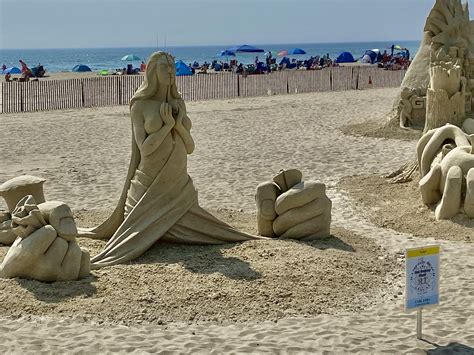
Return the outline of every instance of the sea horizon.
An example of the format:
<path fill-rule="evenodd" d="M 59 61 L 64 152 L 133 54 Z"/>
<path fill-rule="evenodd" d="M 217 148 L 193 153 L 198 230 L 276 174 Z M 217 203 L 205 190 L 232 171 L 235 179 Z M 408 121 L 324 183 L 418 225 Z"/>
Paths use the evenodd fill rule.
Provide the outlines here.
<path fill-rule="evenodd" d="M 106 69 L 115 69 L 124 67 L 128 63 L 120 60 L 126 54 L 136 54 L 141 60 L 146 61 L 149 55 L 156 51 L 161 50 L 169 52 L 178 60 L 182 60 L 187 63 L 221 60 L 225 61 L 230 58 L 220 56 L 220 52 L 236 44 L 219 44 L 215 45 L 184 45 L 180 46 L 118 47 L 61 48 L 0 49 L 0 65 L 4 64 L 8 67 L 18 66 L 18 60 L 22 59 L 31 67 L 40 63 L 50 72 L 64 72 L 71 71 L 76 64 L 86 64 L 94 71 Z M 418 48 L 420 41 L 410 40 L 388 40 L 386 41 L 336 42 L 324 42 L 312 43 L 308 42 L 290 43 L 265 43 L 261 44 L 247 43 L 262 49 L 266 52 L 271 51 L 274 56 L 280 51 L 296 47 L 304 49 L 307 54 L 294 57 L 303 60 L 313 56 L 329 54 L 331 58 L 335 58 L 343 51 L 351 52 L 356 59 L 361 57 L 365 51 L 376 48 L 390 52 L 390 47 L 393 43 L 408 48 L 413 58 Z M 255 56 L 259 56 L 260 60 L 265 57 L 263 53 L 240 54 L 235 57 L 239 62 L 248 63 L 254 62 Z M 135 61 L 133 66 L 138 66 L 141 61 Z"/>

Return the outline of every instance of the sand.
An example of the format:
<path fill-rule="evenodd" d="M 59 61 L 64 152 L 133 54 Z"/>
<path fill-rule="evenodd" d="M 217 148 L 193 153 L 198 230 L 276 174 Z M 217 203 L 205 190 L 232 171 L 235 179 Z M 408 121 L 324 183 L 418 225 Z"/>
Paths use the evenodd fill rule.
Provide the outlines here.
<path fill-rule="evenodd" d="M 188 110 L 193 123 L 196 151 L 189 158 L 189 171 L 199 191 L 201 205 L 243 230 L 254 232 L 254 190 L 258 183 L 268 179 L 281 168 L 300 168 L 305 179 L 320 180 L 328 185 L 328 195 L 333 201 L 333 238 L 323 242 L 307 243 L 287 241 L 249 242 L 219 247 L 189 247 L 159 244 L 135 262 L 95 271 L 90 278 L 74 283 L 56 283 L 49 285 L 23 280 L 0 280 L 0 327 L 3 336 L 0 351 L 73 352 L 136 351 L 141 352 L 252 353 L 344 353 L 419 352 L 440 353 L 448 351 L 474 352 L 474 264 L 472 239 L 456 238 L 457 231 L 444 238 L 437 231 L 437 222 L 424 223 L 428 232 L 421 234 L 414 229 L 424 217 L 418 216 L 403 229 L 394 222 L 379 223 L 375 212 L 381 210 L 387 216 L 405 207 L 411 215 L 411 200 L 429 218 L 431 212 L 416 197 L 416 185 L 393 185 L 387 187 L 375 177 L 388 173 L 413 157 L 416 140 L 385 132 L 384 139 L 342 133 L 345 127 L 383 119 L 390 108 L 397 89 L 304 94 L 188 103 Z M 74 209 L 79 225 L 93 225 L 105 218 L 120 194 L 130 154 L 130 125 L 127 106 L 107 108 L 1 115 L 0 147 L 3 155 L 0 161 L 0 182 L 25 172 L 46 178 L 46 198 L 64 200 Z M 424 312 L 425 341 L 415 340 L 415 313 L 403 313 L 404 247 L 437 242 L 442 246 L 441 306 Z M 104 243 L 82 239 L 78 242 L 95 253 Z M 393 205 L 392 210 L 384 209 L 379 199 Z M 404 206 L 401 202 L 405 195 L 411 197 Z M 367 175 L 368 179 L 359 179 L 353 175 Z M 469 227 L 459 226 L 467 236 Z"/>

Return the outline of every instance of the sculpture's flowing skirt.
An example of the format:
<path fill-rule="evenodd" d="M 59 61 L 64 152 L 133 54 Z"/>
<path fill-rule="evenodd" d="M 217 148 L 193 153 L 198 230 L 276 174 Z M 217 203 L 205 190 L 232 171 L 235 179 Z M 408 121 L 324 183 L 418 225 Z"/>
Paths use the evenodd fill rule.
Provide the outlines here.
<path fill-rule="evenodd" d="M 175 142 L 172 151 L 165 165 L 155 178 L 148 176 L 141 171 L 136 169 L 128 190 L 124 208 L 124 220 L 109 240 L 103 251 L 92 259 L 92 269 L 117 264 L 132 260 L 140 256 L 156 242 L 160 239 L 180 243 L 205 244 L 215 244 L 260 238 L 259 237 L 238 231 L 213 216 L 198 205 L 197 192 L 194 187 L 192 180 L 187 173 L 187 166 L 186 151 L 183 143 L 179 136 L 174 136 Z M 137 199 L 133 196 L 142 196 Z"/>

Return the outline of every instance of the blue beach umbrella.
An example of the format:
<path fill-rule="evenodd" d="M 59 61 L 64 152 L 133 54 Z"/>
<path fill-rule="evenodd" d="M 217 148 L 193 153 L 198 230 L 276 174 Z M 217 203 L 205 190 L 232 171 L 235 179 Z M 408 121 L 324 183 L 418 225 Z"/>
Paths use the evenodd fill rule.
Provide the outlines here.
<path fill-rule="evenodd" d="M 295 55 L 306 54 L 306 53 L 303 49 L 299 48 L 293 48 L 289 50 L 288 49 L 288 54 L 291 55 Z"/>
<path fill-rule="evenodd" d="M 86 65 L 81 64 L 74 66 L 72 69 L 73 72 L 91 72 L 92 70 Z"/>
<path fill-rule="evenodd" d="M 21 70 L 17 67 L 11 67 L 9 68 L 8 68 L 2 71 L 2 74 L 8 74 L 6 73 L 13 74 L 20 74 L 21 72 Z"/>
<path fill-rule="evenodd" d="M 122 61 L 137 61 L 141 60 L 141 58 L 133 54 L 128 54 L 121 58 Z"/>

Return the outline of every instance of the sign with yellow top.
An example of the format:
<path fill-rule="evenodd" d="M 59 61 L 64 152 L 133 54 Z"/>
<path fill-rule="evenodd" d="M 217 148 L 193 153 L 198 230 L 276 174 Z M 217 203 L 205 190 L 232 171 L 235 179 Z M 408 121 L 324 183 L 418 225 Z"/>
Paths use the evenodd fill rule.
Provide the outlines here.
<path fill-rule="evenodd" d="M 406 281 L 405 304 L 405 309 L 407 310 L 439 304 L 439 267 L 440 245 L 432 246 L 406 249 Z"/>

